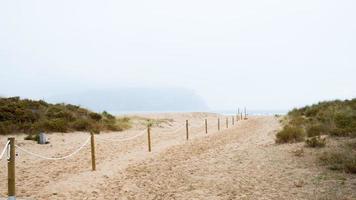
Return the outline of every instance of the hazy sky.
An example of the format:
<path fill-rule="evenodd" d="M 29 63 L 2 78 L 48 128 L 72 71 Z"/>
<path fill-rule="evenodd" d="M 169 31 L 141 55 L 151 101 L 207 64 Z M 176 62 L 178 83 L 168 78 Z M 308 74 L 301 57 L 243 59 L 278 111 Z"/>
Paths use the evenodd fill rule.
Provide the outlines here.
<path fill-rule="evenodd" d="M 0 8 L 0 94 L 37 98 L 43 98 L 59 93 L 78 90 L 123 87 L 181 87 L 195 90 L 207 103 L 213 109 L 232 109 L 239 105 L 257 109 L 285 109 L 327 99 L 356 97 L 356 0 L 350 0 L 181 0 L 177 1 L 161 0 L 131 0 L 127 1 L 107 0 L 62 0 L 58 1 L 38 0 L 1 0 Z"/>

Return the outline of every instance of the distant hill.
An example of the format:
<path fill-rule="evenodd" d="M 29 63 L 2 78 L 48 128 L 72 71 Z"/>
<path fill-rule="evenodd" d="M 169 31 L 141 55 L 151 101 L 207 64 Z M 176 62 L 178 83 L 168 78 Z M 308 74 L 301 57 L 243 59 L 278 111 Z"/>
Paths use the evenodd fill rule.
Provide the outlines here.
<path fill-rule="evenodd" d="M 93 131 L 97 132 L 101 130 L 122 130 L 128 127 L 129 119 L 115 119 L 115 117 L 106 112 L 99 114 L 77 106 L 69 104 L 51 104 L 41 100 L 37 101 L 28 99 L 21 99 L 18 97 L 13 97 L 9 98 L 0 98 L 0 134 L 18 133 L 22 132 L 23 133 L 37 134 L 42 131 L 49 132 L 87 131 Z"/>
<path fill-rule="evenodd" d="M 87 107 L 93 110 L 98 111 L 108 110 L 117 112 L 124 111 L 203 111 L 208 109 L 203 99 L 194 92 L 190 90 L 173 88 L 118 88 L 120 89 L 100 90 L 92 90 L 70 94 L 65 94 L 49 97 L 48 101 L 57 103 L 62 102 L 67 102 Z"/>

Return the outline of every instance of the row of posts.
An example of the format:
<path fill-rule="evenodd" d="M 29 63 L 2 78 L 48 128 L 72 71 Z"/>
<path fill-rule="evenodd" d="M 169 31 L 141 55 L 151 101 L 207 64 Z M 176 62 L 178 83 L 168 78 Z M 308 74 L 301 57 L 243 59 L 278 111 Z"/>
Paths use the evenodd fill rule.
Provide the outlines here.
<path fill-rule="evenodd" d="M 10 137 L 12 138 L 8 138 L 9 142 L 9 147 L 8 170 L 8 200 L 14 200 L 16 199 L 15 194 L 16 196 L 15 177 L 15 159 L 16 155 L 15 148 L 15 137 Z M 95 171 L 96 169 L 95 147 L 95 145 L 94 132 L 93 134 L 91 131 L 91 139 L 90 137 L 91 145 L 91 156 L 92 170 Z M 151 127 L 149 126 L 147 127 L 148 145 L 148 151 L 151 152 Z M 236 118 L 235 120 L 235 118 L 235 116 L 232 116 L 232 125 L 234 125 L 236 120 L 237 121 L 239 117 L 241 120 L 246 119 L 247 119 L 246 112 L 245 110 L 245 116 L 243 119 L 242 114 L 241 112 L 239 116 L 237 113 Z M 189 122 L 190 121 L 186 120 L 186 140 L 189 140 Z M 208 131 L 208 121 L 209 120 L 205 119 L 205 132 L 207 135 Z M 229 126 L 229 120 L 230 119 L 226 118 L 226 128 L 230 127 Z M 218 131 L 220 131 L 220 118 L 218 118 Z"/>

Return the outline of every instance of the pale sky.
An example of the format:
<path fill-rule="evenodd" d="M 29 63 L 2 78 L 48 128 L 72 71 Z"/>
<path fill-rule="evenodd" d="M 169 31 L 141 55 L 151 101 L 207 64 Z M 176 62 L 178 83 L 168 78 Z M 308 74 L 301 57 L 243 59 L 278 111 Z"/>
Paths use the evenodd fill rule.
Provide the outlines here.
<path fill-rule="evenodd" d="M 0 0 L 0 95 L 36 98 L 43 98 L 63 92 L 89 89 L 133 87 L 174 87 L 192 89 L 203 98 L 211 109 L 232 109 L 243 106 L 254 109 L 287 109 L 324 100 L 352 98 L 356 96 L 356 1 L 352 0 L 183 0 L 176 1 L 162 0 L 131 0 L 127 1 L 107 0 L 96 1 L 90 0 L 62 0 L 58 1 L 40 0 Z"/>

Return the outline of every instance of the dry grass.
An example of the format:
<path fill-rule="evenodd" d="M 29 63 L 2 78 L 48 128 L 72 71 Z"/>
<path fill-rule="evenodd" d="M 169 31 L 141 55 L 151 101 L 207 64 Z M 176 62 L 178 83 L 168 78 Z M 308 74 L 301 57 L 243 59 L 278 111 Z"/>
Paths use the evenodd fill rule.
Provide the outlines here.
<path fill-rule="evenodd" d="M 343 140 L 336 142 L 339 143 L 335 146 L 329 148 L 322 153 L 319 157 L 320 160 L 322 164 L 328 167 L 329 169 L 334 170 L 338 170 L 343 171 L 347 173 L 356 173 L 356 140 L 354 139 L 348 142 L 344 141 L 347 139 L 343 139 Z"/>
<path fill-rule="evenodd" d="M 285 126 L 282 130 L 277 133 L 276 138 L 276 142 L 279 143 L 295 142 L 299 142 L 304 140 L 305 133 L 304 135 L 303 129 L 300 128 L 295 126 Z"/>

